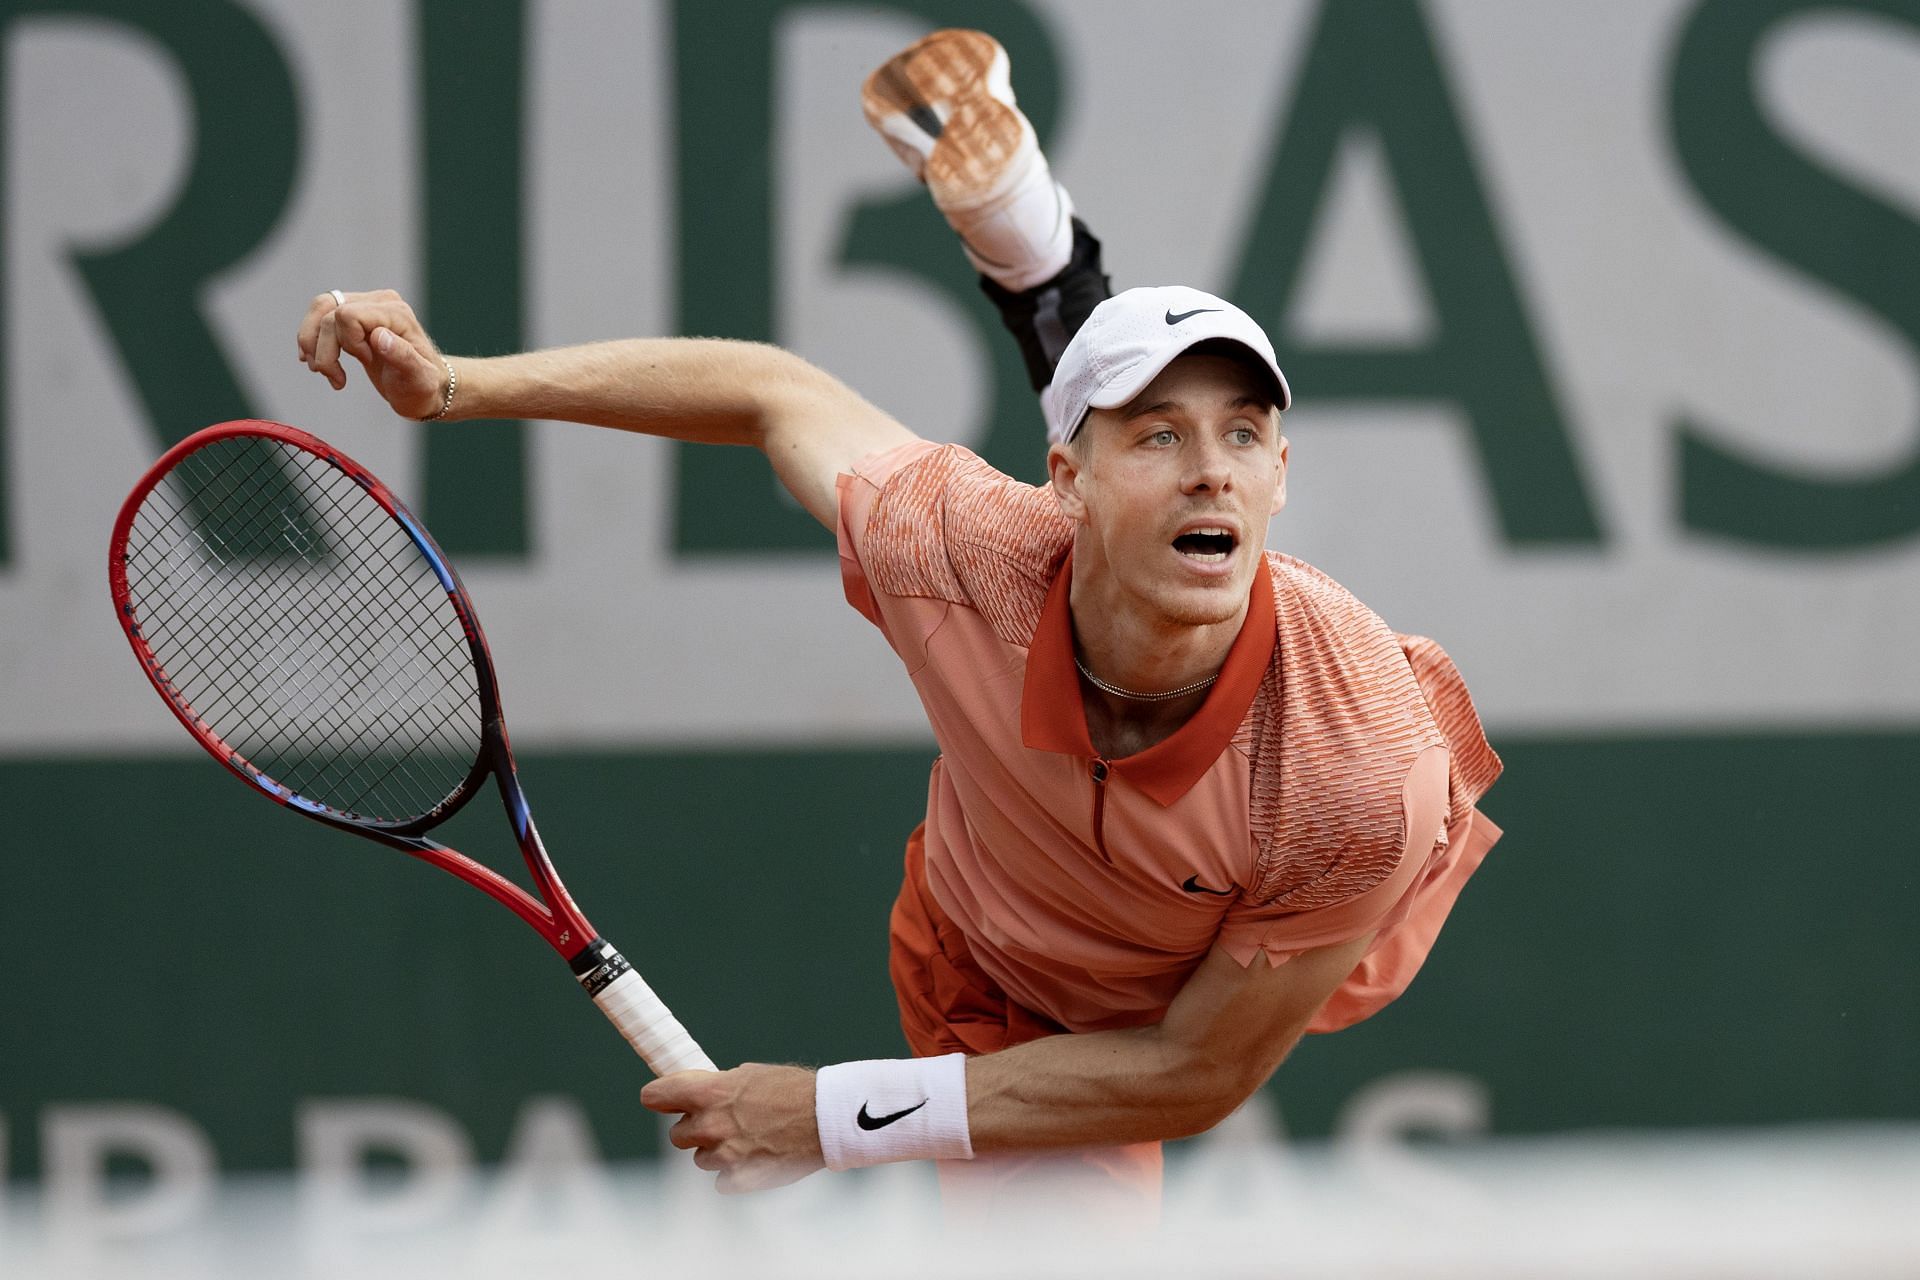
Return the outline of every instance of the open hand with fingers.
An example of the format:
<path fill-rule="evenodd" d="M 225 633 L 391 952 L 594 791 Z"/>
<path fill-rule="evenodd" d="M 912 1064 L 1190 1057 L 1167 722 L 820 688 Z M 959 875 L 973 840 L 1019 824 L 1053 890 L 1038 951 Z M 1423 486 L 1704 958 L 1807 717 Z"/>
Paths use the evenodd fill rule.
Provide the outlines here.
<path fill-rule="evenodd" d="M 749 1063 L 724 1072 L 683 1071 L 654 1080 L 641 1089 L 642 1104 L 658 1113 L 682 1113 L 668 1134 L 675 1147 L 693 1150 L 696 1167 L 719 1174 L 717 1190 L 728 1194 L 774 1188 L 792 1183 L 824 1167 L 814 1109 L 814 1072 L 802 1067 Z"/>
<path fill-rule="evenodd" d="M 348 381 L 340 358 L 343 353 L 359 361 L 372 385 L 396 413 L 417 420 L 450 416 L 457 374 L 432 341 L 408 303 L 394 290 L 351 292 L 332 290 L 314 296 L 298 330 L 298 357 L 311 370 L 326 377 L 335 390 L 343 389 Z"/>

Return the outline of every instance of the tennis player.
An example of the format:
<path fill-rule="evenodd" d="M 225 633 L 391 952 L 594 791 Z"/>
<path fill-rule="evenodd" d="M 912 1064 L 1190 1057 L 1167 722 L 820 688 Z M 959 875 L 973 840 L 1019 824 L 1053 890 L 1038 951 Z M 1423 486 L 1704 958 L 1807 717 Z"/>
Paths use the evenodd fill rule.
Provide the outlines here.
<path fill-rule="evenodd" d="M 1371 1015 L 1414 977 L 1463 885 L 1500 833 L 1474 806 L 1500 770 L 1453 664 L 1432 641 L 1399 636 L 1329 577 L 1262 544 L 1286 496 L 1288 386 L 1264 331 L 1224 298 L 1180 286 L 1129 290 L 1097 303 L 1060 348 L 1043 399 L 1049 484 L 1038 489 L 1002 475 L 963 448 L 923 440 L 819 368 L 771 345 L 704 339 L 633 339 L 488 359 L 444 356 L 397 293 L 320 293 L 299 328 L 300 358 L 340 389 L 351 356 L 395 412 L 412 419 L 550 418 L 764 451 L 784 487 L 837 538 L 845 594 L 901 655 L 941 749 L 890 923 L 891 972 L 912 1057 L 809 1068 L 764 1064 L 667 1076 L 642 1090 L 645 1106 L 680 1116 L 669 1136 L 730 1192 L 778 1185 L 816 1170 L 920 1159 L 939 1161 L 944 1194 L 965 1210 L 1027 1206 L 1039 1187 L 1088 1209 L 1149 1221 L 1158 1210 L 1162 1141 L 1209 1129 L 1263 1084 L 1305 1031 L 1333 1031 Z M 1009 263 L 1031 259 L 962 229 L 969 251 Z M 1041 295 L 1065 268 L 1043 266 L 1008 296 Z"/>

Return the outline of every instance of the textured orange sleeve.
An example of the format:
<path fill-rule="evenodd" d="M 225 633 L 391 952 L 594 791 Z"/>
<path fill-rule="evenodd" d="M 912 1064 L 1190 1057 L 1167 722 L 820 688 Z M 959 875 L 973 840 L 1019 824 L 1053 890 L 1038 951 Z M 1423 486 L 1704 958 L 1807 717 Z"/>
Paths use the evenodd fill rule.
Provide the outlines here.
<path fill-rule="evenodd" d="M 872 589 L 889 596 L 935 599 L 974 608 L 1007 642 L 1025 644 L 1030 638 L 1050 581 L 1071 543 L 1071 526 L 1058 512 L 1049 491 L 1013 480 L 960 446 L 946 445 L 918 454 L 886 475 L 869 507 L 862 535 L 855 543 Z"/>
<path fill-rule="evenodd" d="M 1499 777 L 1504 767 L 1486 738 L 1466 685 L 1451 659 L 1435 641 L 1422 636 L 1400 636 L 1401 643 L 1415 678 L 1452 753 L 1450 780 L 1450 805 L 1456 815 L 1475 805 Z"/>

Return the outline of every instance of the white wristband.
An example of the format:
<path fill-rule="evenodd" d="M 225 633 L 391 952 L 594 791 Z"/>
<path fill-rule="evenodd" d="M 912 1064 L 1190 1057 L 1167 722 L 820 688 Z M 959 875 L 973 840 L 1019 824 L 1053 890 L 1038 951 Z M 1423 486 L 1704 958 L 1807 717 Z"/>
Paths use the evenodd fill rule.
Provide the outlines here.
<path fill-rule="evenodd" d="M 816 1120 L 825 1165 L 836 1171 L 896 1161 L 919 1159 L 972 1159 L 967 1112 L 964 1053 L 934 1058 L 856 1061 L 821 1068 L 816 1074 Z"/>

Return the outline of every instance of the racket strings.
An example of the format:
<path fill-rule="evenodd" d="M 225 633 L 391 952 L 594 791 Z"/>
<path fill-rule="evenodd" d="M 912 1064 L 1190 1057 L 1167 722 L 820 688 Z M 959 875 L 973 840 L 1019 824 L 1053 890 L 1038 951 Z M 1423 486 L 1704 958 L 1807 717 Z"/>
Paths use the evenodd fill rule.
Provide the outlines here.
<path fill-rule="evenodd" d="M 203 648 L 198 656 L 172 672 L 177 688 L 190 692 L 189 699 L 203 721 L 227 726 L 267 708 L 304 715 L 305 722 L 323 730 L 329 727 L 311 714 L 319 692 L 310 695 L 305 706 L 287 706 L 286 686 L 299 675 L 285 664 L 249 685 L 237 685 L 233 678 L 232 649 Z M 230 601 L 234 612 L 254 611 L 255 621 L 268 629 L 284 628 L 298 597 L 288 596 L 279 608 L 272 607 L 271 579 L 264 576 L 242 581 L 241 592 Z M 181 539 L 167 563 L 172 569 L 198 545 L 204 559 L 230 561 L 236 558 L 236 549 L 227 539 L 196 529 L 191 539 Z M 197 592 L 177 602 L 183 606 L 180 616 L 198 620 L 209 601 L 208 597 L 232 586 L 214 578 L 205 580 Z M 288 548 L 310 565 L 319 559 L 311 539 L 290 540 Z M 209 509 L 214 519 L 226 514 L 247 491 L 228 485 L 226 503 Z M 225 478 L 233 463 L 232 457 L 216 472 L 191 477 L 190 483 L 205 486 Z M 172 638 L 172 628 L 148 624 L 149 637 L 163 645 Z M 160 611 L 148 608 L 150 621 Z M 178 505 L 170 514 L 179 515 Z"/>
<path fill-rule="evenodd" d="M 326 460 L 282 442 L 241 437 L 217 441 L 187 456 L 144 500 L 128 537 L 126 567 L 134 618 L 178 705 L 278 786 L 353 816 L 398 822 L 425 815 L 453 795 L 470 771 L 480 743 L 478 675 L 461 620 L 430 562 L 395 518 L 354 479 Z"/>
<path fill-rule="evenodd" d="M 349 629 L 347 648 L 341 655 L 358 688 L 368 690 L 373 720 L 384 729 L 397 730 L 407 723 L 402 696 L 416 682 L 406 679 L 408 673 L 384 668 L 370 638 L 380 621 L 368 611 L 356 611 L 344 620 L 349 623 L 364 623 L 367 629 L 356 635 Z M 360 792 L 378 791 L 396 774 L 411 776 L 412 756 L 395 754 L 378 774 L 368 777 L 367 772 L 377 766 L 378 758 L 341 748 L 316 757 L 313 765 L 324 777 L 336 768 L 345 772 L 342 781 L 355 783 Z M 320 728 L 338 737 L 348 728 L 348 719 L 322 706 L 313 721 Z M 445 599 L 435 578 L 418 590 L 417 604 L 426 608 Z M 443 645 L 436 656 L 436 665 L 467 661 L 466 650 Z M 478 732 L 460 735 L 458 741 L 464 752 L 460 763 L 470 763 Z M 436 728 L 446 727 L 444 715 Z"/>
<path fill-rule="evenodd" d="M 293 662 L 300 654 L 289 650 L 261 701 L 304 717 L 309 728 L 339 746 L 313 754 L 309 760 L 312 774 L 328 781 L 328 789 L 360 794 L 375 792 L 394 775 L 417 776 L 411 754 L 393 754 L 376 775 L 382 757 L 359 749 L 357 722 L 369 722 L 374 740 L 387 742 L 409 730 L 407 695 L 431 679 L 431 669 L 421 669 L 417 661 L 404 668 L 391 664 L 392 648 L 380 651 L 376 642 L 389 625 L 386 606 L 400 603 L 411 609 L 445 606 L 452 627 L 443 630 L 454 642 L 439 645 L 438 662 L 465 664 L 469 661 L 443 590 L 414 547 L 376 504 L 366 501 L 345 545 L 354 549 L 352 568 L 357 576 L 371 571 L 385 580 L 411 587 L 411 600 L 372 596 L 350 600 L 335 617 L 338 645 L 332 653 L 344 687 L 360 697 L 357 706 L 336 698 L 337 688 L 321 684 L 309 687 L 302 670 Z M 456 765 L 470 763 L 475 736 L 464 732 L 457 735 Z M 384 564 L 371 564 L 372 538 L 392 534 Z M 417 562 L 421 571 L 409 581 L 396 575 Z M 416 736 L 424 726 L 412 724 Z"/>
<path fill-rule="evenodd" d="M 347 704 L 328 696 L 338 691 L 306 680 L 300 648 L 283 648 L 279 667 L 269 667 L 264 680 L 241 690 L 252 697 L 201 699 L 198 708 L 225 721 L 254 718 L 264 711 L 303 726 L 308 735 L 339 742 L 338 749 L 311 754 L 305 777 L 296 777 L 286 768 L 266 770 L 303 794 L 362 796 L 377 790 L 398 774 L 419 778 L 413 754 L 394 755 L 377 774 L 370 772 L 377 758 L 356 747 L 353 719 L 337 710 Z M 378 622 L 373 597 L 348 597 L 355 606 L 340 610 L 334 634 L 344 641 L 334 647 L 333 658 L 343 686 L 364 695 L 359 711 L 374 724 L 373 732 L 386 740 L 403 725 L 395 710 L 402 693 L 393 685 L 400 672 L 379 669 L 371 637 Z M 328 469 L 349 496 L 360 497 L 358 516 L 340 542 L 351 549 L 375 546 L 367 537 L 393 531 L 400 545 L 389 548 L 384 566 L 371 565 L 363 550 L 348 563 L 356 578 L 419 560 L 418 552 L 378 505 L 363 496 L 350 480 Z M 411 602 L 416 605 L 446 604 L 436 579 L 422 560 Z M 264 575 L 254 579 L 237 602 L 244 609 L 259 609 L 262 601 L 271 598 L 273 579 Z M 311 540 L 289 540 L 286 548 L 311 566 L 315 548 Z M 293 610 L 285 605 L 263 616 L 268 630 L 283 629 Z M 465 663 L 464 648 L 443 642 L 439 657 Z M 463 766 L 471 757 L 471 736 L 461 733 L 456 763 Z M 232 555 L 232 545 L 218 540 L 204 544 L 218 553 Z M 230 669 L 202 667 L 218 684 Z"/>

